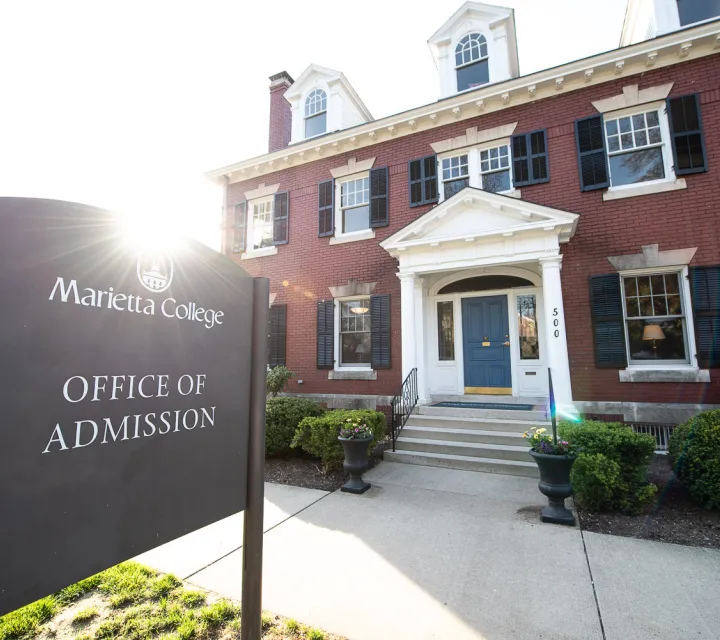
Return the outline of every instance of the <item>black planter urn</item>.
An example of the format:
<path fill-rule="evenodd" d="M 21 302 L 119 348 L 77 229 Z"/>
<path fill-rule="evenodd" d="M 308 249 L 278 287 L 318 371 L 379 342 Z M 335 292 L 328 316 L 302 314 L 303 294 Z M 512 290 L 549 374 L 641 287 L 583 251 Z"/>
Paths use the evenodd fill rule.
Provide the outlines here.
<path fill-rule="evenodd" d="M 368 469 L 367 449 L 372 440 L 372 437 L 363 439 L 352 439 L 337 437 L 343 446 L 345 458 L 343 465 L 344 470 L 351 476 L 348 482 L 341 487 L 341 491 L 356 494 L 361 494 L 368 490 L 371 485 L 362 479 L 362 473 Z"/>
<path fill-rule="evenodd" d="M 530 455 L 534 458 L 540 472 L 539 491 L 548 497 L 549 504 L 541 509 L 541 518 L 542 522 L 561 524 L 573 526 L 575 522 L 574 514 L 565 507 L 565 501 L 572 493 L 572 486 L 570 480 L 570 471 L 577 456 L 561 455 L 555 455 L 540 453 L 531 450 Z"/>

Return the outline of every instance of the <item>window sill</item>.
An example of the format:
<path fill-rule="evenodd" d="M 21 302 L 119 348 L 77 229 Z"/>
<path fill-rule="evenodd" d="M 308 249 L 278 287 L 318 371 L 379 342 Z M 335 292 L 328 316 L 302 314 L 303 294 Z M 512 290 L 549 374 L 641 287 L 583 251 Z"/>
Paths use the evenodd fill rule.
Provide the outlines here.
<path fill-rule="evenodd" d="M 499 192 L 499 195 L 504 195 L 508 197 L 516 198 L 517 199 L 521 199 L 521 190 L 519 189 L 514 189 L 507 191 L 503 192 Z"/>
<path fill-rule="evenodd" d="M 261 257 L 273 255 L 278 253 L 277 246 L 273 246 L 260 249 L 255 249 L 247 251 L 242 254 L 241 259 L 243 260 Z"/>
<path fill-rule="evenodd" d="M 377 372 L 371 369 L 368 368 L 364 369 L 333 370 L 328 372 L 328 379 L 333 380 L 377 380 Z"/>
<path fill-rule="evenodd" d="M 631 366 L 623 370 L 619 370 L 619 382 L 624 383 L 653 382 L 710 383 L 710 371 L 689 366 L 683 367 L 675 367 L 658 365 L 658 368 L 644 367 L 635 367 Z"/>
<path fill-rule="evenodd" d="M 608 188 L 603 194 L 603 200 L 606 201 L 632 197 L 666 192 L 685 189 L 687 185 L 684 178 L 661 181 L 650 183 Z"/>
<path fill-rule="evenodd" d="M 331 238 L 329 242 L 330 245 L 344 244 L 345 243 L 365 240 L 375 238 L 375 233 L 374 228 L 345 234 L 339 234 Z"/>

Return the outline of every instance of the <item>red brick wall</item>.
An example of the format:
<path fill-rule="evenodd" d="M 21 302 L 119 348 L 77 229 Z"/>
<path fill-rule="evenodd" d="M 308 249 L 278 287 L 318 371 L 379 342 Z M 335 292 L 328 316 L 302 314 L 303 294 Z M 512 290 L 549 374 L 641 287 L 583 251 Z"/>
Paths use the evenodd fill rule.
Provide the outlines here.
<path fill-rule="evenodd" d="M 578 231 L 569 244 L 563 246 L 563 286 L 574 400 L 720 403 L 720 371 L 714 371 L 711 384 L 619 383 L 617 370 L 595 369 L 589 305 L 588 276 L 613 272 L 606 256 L 639 253 L 642 245 L 658 243 L 661 250 L 698 247 L 692 266 L 720 264 L 720 229 L 717 202 L 720 192 L 720 56 L 715 56 L 633 76 L 459 122 L 285 170 L 228 186 L 228 204 L 244 199 L 244 192 L 262 183 L 280 183 L 280 189 L 290 191 L 290 241 L 274 256 L 242 261 L 242 266 L 253 274 L 271 278 L 271 291 L 277 293 L 276 303 L 288 304 L 288 333 L 287 364 L 305 384 L 291 383 L 291 390 L 318 393 L 393 394 L 401 382 L 400 293 L 396 262 L 377 243 L 427 211 L 429 207 L 408 208 L 407 160 L 433 153 L 429 143 L 462 134 L 471 125 L 483 129 L 517 121 L 517 134 L 545 127 L 548 132 L 550 183 L 522 188 L 522 199 L 581 214 Z M 596 113 L 590 101 L 619 94 L 624 85 L 637 84 L 642 88 L 674 81 L 671 96 L 700 92 L 709 172 L 686 176 L 687 190 L 604 202 L 601 190 L 584 193 L 580 191 L 573 121 Z M 391 293 L 393 369 L 379 372 L 377 381 L 328 381 L 326 370 L 315 369 L 316 300 L 330 297 L 328 286 L 343 285 L 352 277 L 365 282 L 377 282 L 376 293 Z M 326 238 L 317 238 L 317 183 L 330 178 L 330 169 L 341 165 L 354 155 L 359 160 L 376 155 L 375 166 L 390 166 L 390 227 L 376 230 L 377 239 L 331 246 Z"/>
<path fill-rule="evenodd" d="M 283 82 L 275 86 L 271 86 L 270 91 L 269 143 L 268 151 L 272 152 L 286 147 L 289 145 L 291 137 L 292 115 L 290 104 L 283 97 L 285 93 L 290 85 Z"/>

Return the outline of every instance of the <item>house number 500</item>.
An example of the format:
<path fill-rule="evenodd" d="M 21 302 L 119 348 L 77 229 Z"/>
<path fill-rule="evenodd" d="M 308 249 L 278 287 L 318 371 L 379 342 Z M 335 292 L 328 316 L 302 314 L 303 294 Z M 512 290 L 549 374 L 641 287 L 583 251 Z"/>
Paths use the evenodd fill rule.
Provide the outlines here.
<path fill-rule="evenodd" d="M 560 319 L 556 318 L 553 321 L 553 326 L 558 328 L 559 324 L 559 320 Z M 560 334 L 559 329 L 555 329 L 554 331 L 554 335 L 557 339 L 558 338 Z M 558 309 L 554 307 L 553 312 L 553 316 L 558 316 Z"/>

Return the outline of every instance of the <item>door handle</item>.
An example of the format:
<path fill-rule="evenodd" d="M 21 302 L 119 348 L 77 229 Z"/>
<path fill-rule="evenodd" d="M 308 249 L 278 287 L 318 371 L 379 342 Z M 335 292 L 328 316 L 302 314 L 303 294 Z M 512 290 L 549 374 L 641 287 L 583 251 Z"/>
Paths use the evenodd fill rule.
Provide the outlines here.
<path fill-rule="evenodd" d="M 510 346 L 510 342 L 509 341 L 505 341 L 503 344 L 503 346 L 508 347 Z"/>

